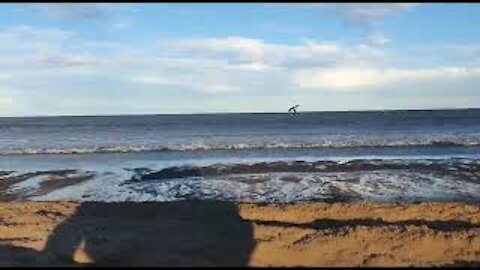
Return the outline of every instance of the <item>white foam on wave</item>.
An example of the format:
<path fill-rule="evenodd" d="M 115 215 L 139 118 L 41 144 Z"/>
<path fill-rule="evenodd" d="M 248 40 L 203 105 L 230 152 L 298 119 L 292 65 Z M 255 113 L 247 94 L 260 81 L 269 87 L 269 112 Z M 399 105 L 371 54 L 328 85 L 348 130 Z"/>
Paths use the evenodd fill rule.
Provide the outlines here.
<path fill-rule="evenodd" d="M 80 154 L 103 153 L 119 153 L 142 152 L 167 151 L 198 151 L 221 150 L 267 149 L 272 149 L 325 148 L 375 147 L 411 147 L 434 146 L 438 147 L 447 146 L 458 146 L 473 147 L 480 146 L 480 137 L 464 138 L 459 137 L 443 138 L 406 138 L 402 139 L 396 138 L 370 139 L 361 137 L 346 140 L 334 139 L 336 140 L 319 138 L 315 141 L 299 142 L 269 141 L 228 143 L 214 142 L 209 143 L 203 142 L 195 142 L 183 144 L 158 144 L 136 145 L 115 145 L 93 146 L 76 146 L 54 147 L 5 148 L 0 149 L 0 155 L 40 155 L 51 154 L 55 155 L 62 154 Z"/>

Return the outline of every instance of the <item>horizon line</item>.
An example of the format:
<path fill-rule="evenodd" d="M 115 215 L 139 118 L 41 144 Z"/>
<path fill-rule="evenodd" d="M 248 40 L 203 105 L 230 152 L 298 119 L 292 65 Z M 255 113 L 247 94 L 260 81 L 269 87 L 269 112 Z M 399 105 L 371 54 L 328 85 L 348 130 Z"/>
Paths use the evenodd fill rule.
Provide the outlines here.
<path fill-rule="evenodd" d="M 195 115 L 236 114 L 288 114 L 288 111 L 282 112 L 279 111 L 275 112 L 209 112 L 187 113 L 138 113 L 116 114 L 88 114 L 66 115 L 56 114 L 48 115 L 34 115 L 12 116 L 0 116 L 0 118 L 16 118 L 57 117 L 103 117 L 126 116 L 148 116 L 171 115 L 173 116 L 178 115 Z M 299 111 L 299 114 L 306 113 L 320 113 L 324 112 L 327 113 L 350 112 L 372 112 L 395 111 L 434 111 L 457 110 L 476 110 L 480 109 L 480 107 L 466 107 L 464 108 L 421 108 L 399 109 L 381 109 L 347 110 L 334 110 L 312 111 Z"/>

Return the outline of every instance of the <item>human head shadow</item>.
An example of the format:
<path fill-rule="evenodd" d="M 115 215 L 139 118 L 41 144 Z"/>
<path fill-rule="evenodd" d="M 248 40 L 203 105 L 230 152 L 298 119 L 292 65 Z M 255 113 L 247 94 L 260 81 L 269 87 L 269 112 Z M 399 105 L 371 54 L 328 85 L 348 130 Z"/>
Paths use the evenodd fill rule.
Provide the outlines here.
<path fill-rule="evenodd" d="M 75 213 L 55 228 L 49 237 L 43 252 L 53 261 L 68 264 L 75 264 L 73 256 L 78 247 L 83 243 L 83 249 L 95 266 L 171 266 L 175 267 L 192 266 L 247 266 L 253 247 L 253 229 L 249 221 L 242 220 L 234 203 L 217 201 L 184 201 L 161 203 L 156 202 L 138 203 L 129 202 L 117 203 L 105 203 L 85 202 L 79 205 Z"/>

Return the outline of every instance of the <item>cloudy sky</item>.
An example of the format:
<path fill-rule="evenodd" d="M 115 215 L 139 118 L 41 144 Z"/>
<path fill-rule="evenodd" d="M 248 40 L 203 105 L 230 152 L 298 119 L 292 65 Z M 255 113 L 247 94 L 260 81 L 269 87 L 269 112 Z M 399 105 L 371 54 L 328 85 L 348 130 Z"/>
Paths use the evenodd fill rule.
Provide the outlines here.
<path fill-rule="evenodd" d="M 480 107 L 480 4 L 260 4 L 4 4 L 0 6 L 0 116 L 180 113 L 238 112 L 284 112 L 292 104 L 300 104 L 300 110 L 307 111 Z"/>

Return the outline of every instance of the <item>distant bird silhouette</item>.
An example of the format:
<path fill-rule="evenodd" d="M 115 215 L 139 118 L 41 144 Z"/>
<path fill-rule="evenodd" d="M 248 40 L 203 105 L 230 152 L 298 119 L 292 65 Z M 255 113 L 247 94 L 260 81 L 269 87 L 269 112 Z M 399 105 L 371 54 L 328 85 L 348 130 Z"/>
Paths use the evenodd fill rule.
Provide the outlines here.
<path fill-rule="evenodd" d="M 301 105 L 296 105 L 292 107 L 288 110 L 289 115 L 290 114 L 297 114 L 297 110 L 296 109 Z"/>

